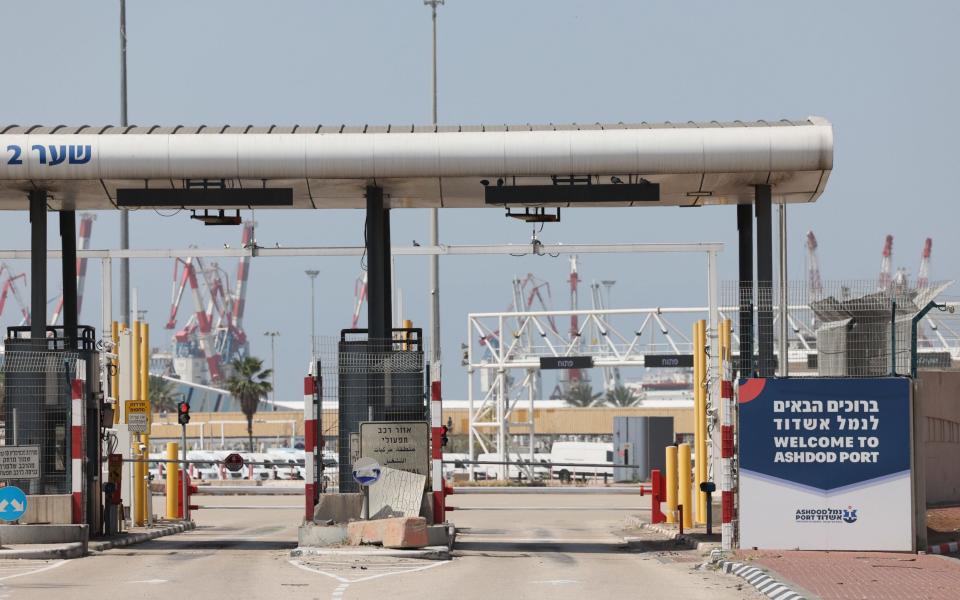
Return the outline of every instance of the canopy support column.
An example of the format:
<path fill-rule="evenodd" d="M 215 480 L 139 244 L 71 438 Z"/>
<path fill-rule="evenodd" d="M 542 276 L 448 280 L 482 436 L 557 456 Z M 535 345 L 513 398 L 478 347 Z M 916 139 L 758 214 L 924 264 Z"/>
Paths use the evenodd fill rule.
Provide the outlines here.
<path fill-rule="evenodd" d="M 59 214 L 59 222 L 62 250 L 61 263 L 63 286 L 63 317 L 65 344 L 66 349 L 76 349 L 77 345 L 78 314 L 77 305 L 77 260 L 76 237 L 76 219 L 74 210 L 62 210 Z"/>
<path fill-rule="evenodd" d="M 757 226 L 756 237 L 757 266 L 758 342 L 758 373 L 760 377 L 770 377 L 775 376 L 773 310 L 772 292 L 773 272 L 772 213 L 771 201 L 772 195 L 771 185 L 756 185 L 755 190 L 755 206 Z"/>
<path fill-rule="evenodd" d="M 366 243 L 368 271 L 368 336 L 370 340 L 382 341 L 390 338 L 392 333 L 391 264 L 390 219 L 389 208 L 385 207 L 382 188 L 369 185 L 366 189 Z"/>
<path fill-rule="evenodd" d="M 736 367 L 740 377 L 751 377 L 753 373 L 753 310 L 754 306 L 753 293 L 753 225 L 752 209 L 749 204 L 737 205 L 738 254 L 739 320 L 738 326 L 739 334 L 739 359 Z"/>
<path fill-rule="evenodd" d="M 29 193 L 29 215 L 31 227 L 31 279 L 30 283 L 31 291 L 31 338 L 35 340 L 45 339 L 46 329 L 47 266 L 47 194 L 45 190 L 34 190 Z"/>

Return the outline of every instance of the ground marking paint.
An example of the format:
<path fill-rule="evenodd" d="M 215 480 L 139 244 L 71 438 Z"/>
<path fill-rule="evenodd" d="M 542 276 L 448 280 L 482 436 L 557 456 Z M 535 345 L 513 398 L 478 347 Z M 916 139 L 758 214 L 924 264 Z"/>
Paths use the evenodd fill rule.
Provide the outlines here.
<path fill-rule="evenodd" d="M 289 560 L 289 564 L 306 571 L 324 575 L 332 578 L 344 584 L 358 583 L 372 580 L 392 575 L 401 575 L 425 570 L 441 566 L 451 561 L 439 561 L 423 566 L 391 572 L 381 573 L 355 579 L 348 579 L 334 574 L 310 567 L 299 561 L 293 560 Z"/>
<path fill-rule="evenodd" d="M 0 577 L 0 581 L 11 579 L 16 577 L 20 577 L 34 574 L 50 570 L 66 564 L 67 560 L 60 560 L 62 561 L 55 562 L 35 570 L 23 573 L 19 573 L 11 575 Z"/>

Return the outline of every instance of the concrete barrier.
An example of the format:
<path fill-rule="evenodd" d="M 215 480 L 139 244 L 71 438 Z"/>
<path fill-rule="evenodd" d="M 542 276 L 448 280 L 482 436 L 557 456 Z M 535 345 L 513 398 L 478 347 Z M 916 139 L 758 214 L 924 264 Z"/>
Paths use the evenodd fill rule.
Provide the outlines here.
<path fill-rule="evenodd" d="M 23 544 L 58 544 L 80 542 L 86 545 L 88 541 L 88 525 L 40 524 L 23 524 L 21 525 L 0 525 L 0 544 L 12 545 Z"/>

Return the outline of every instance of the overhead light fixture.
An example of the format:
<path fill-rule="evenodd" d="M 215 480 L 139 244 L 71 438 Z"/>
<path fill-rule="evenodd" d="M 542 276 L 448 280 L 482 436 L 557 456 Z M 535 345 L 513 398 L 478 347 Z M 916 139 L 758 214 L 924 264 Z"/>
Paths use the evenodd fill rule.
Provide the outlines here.
<path fill-rule="evenodd" d="M 522 212 L 514 212 L 510 207 L 506 207 L 506 217 L 513 218 L 526 222 L 535 223 L 560 222 L 560 208 L 556 207 L 554 212 L 547 212 L 547 208 L 543 207 L 525 207 Z"/>
<path fill-rule="evenodd" d="M 238 209 L 235 211 L 235 215 L 226 215 L 224 209 L 220 209 L 212 214 L 209 210 L 204 209 L 202 214 L 197 214 L 197 210 L 192 210 L 190 218 L 196 220 L 203 222 L 206 226 L 217 225 L 239 225 L 243 222 Z"/>

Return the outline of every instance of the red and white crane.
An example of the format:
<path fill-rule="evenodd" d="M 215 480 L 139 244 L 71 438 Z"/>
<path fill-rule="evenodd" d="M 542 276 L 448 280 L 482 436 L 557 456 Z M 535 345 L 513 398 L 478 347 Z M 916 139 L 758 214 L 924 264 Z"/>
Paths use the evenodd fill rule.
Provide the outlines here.
<path fill-rule="evenodd" d="M 922 252 L 920 265 L 917 278 L 916 287 L 919 289 L 925 288 L 929 286 L 929 275 L 930 259 L 932 248 L 932 238 L 926 238 Z"/>
<path fill-rule="evenodd" d="M 355 300 L 354 309 L 351 322 L 351 328 L 356 329 L 359 323 L 363 305 L 366 299 L 368 286 L 368 274 L 365 269 L 355 282 Z"/>
<path fill-rule="evenodd" d="M 79 237 L 78 250 L 85 250 L 89 249 L 93 223 L 97 216 L 91 213 L 82 213 L 79 228 Z M 77 259 L 76 263 L 77 277 L 77 312 L 79 316 L 82 306 L 84 285 L 88 259 L 85 256 Z M 54 311 L 49 320 L 49 325 L 56 325 L 61 317 L 64 299 L 62 293 Z"/>
<path fill-rule="evenodd" d="M 21 314 L 21 318 L 20 325 L 28 325 L 31 323 L 30 312 L 23 300 L 20 296 L 16 286 L 16 281 L 22 279 L 25 286 L 27 281 L 25 273 L 13 274 L 13 272 L 6 263 L 0 263 L 0 276 L 6 273 L 7 277 L 0 292 L 0 315 L 2 315 L 4 309 L 7 301 L 8 295 L 13 295 Z"/>
<path fill-rule="evenodd" d="M 215 262 L 206 266 L 200 257 L 177 258 L 174 263 L 173 284 L 170 313 L 165 328 L 172 330 L 177 327 L 177 316 L 186 288 L 190 287 L 194 305 L 194 313 L 183 327 L 174 334 L 177 358 L 199 358 L 204 360 L 212 382 L 219 382 L 225 379 L 227 366 L 235 359 L 248 355 L 248 339 L 242 327 L 249 276 L 250 258 L 246 256 L 241 258 L 237 268 L 237 277 L 235 289 L 231 288 L 229 274 Z M 243 247 L 248 248 L 254 244 L 255 222 L 245 221 L 241 241 Z"/>
<path fill-rule="evenodd" d="M 892 258 L 893 236 L 888 234 L 885 239 L 882 255 L 881 266 L 878 281 L 878 291 L 883 291 L 888 290 L 892 282 Z"/>
<path fill-rule="evenodd" d="M 823 293 L 823 289 L 819 265 L 818 254 L 818 243 L 813 231 L 808 231 L 807 236 L 808 276 L 808 292 L 811 300 L 818 300 L 822 299 Z"/>

